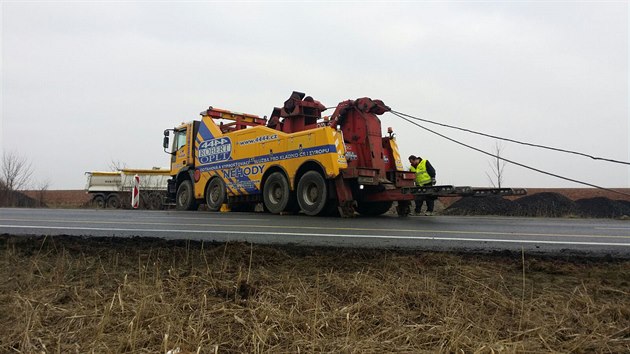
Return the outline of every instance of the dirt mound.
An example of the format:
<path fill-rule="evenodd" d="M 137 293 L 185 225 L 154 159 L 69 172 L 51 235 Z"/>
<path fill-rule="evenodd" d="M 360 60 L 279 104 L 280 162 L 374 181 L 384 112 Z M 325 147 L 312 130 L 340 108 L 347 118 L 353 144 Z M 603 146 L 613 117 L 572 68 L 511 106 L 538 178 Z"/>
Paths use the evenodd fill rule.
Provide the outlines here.
<path fill-rule="evenodd" d="M 518 214 L 518 206 L 512 201 L 503 198 L 499 196 L 488 196 L 486 197 L 465 197 L 451 204 L 448 208 L 444 210 L 443 214 L 448 215 L 499 215 L 503 216 L 516 215 Z"/>
<path fill-rule="evenodd" d="M 459 200 L 450 205 L 444 212 L 445 215 L 489 215 L 512 216 L 551 217 L 558 217 L 571 215 L 575 215 L 577 211 L 577 206 L 573 201 L 558 193 L 544 192 L 523 197 L 513 201 L 505 199 L 499 196 L 477 197 L 466 197 Z"/>
<path fill-rule="evenodd" d="M 617 218 L 626 215 L 630 215 L 630 202 L 613 200 L 603 197 L 597 197 L 593 198 L 581 199 L 575 202 L 577 206 L 577 210 L 580 216 L 584 217 L 601 218 Z"/>
<path fill-rule="evenodd" d="M 620 200 L 614 200 L 604 197 L 586 198 L 573 201 L 561 194 L 552 192 L 543 192 L 527 196 L 511 201 L 498 196 L 480 197 L 466 197 L 455 202 L 444 211 L 444 215 L 490 215 L 513 216 L 544 217 L 561 217 L 573 215 L 578 215 L 582 217 L 599 218 L 618 218 L 625 215 L 630 217 L 630 201 Z"/>
<path fill-rule="evenodd" d="M 630 211 L 630 201 L 626 200 L 618 200 L 616 201 L 620 203 L 629 209 Z"/>
<path fill-rule="evenodd" d="M 561 194 L 550 192 L 542 192 L 520 198 L 514 202 L 519 206 L 519 215 L 523 216 L 540 217 L 560 217 L 575 214 L 576 210 L 575 202 Z"/>

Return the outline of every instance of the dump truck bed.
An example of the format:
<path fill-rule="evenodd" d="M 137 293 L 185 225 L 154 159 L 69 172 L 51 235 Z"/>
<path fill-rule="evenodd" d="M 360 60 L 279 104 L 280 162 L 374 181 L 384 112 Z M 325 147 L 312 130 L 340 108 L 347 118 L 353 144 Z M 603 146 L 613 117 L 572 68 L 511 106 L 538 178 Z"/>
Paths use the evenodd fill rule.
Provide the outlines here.
<path fill-rule="evenodd" d="M 156 190 L 165 191 L 167 187 L 167 182 L 170 177 L 170 170 L 166 169 L 125 169 L 111 172 L 97 171 L 86 172 L 87 180 L 85 189 L 88 193 L 107 192 L 127 192 L 131 190 L 134 184 L 133 177 L 137 174 L 140 178 L 140 188 L 144 190 Z"/>

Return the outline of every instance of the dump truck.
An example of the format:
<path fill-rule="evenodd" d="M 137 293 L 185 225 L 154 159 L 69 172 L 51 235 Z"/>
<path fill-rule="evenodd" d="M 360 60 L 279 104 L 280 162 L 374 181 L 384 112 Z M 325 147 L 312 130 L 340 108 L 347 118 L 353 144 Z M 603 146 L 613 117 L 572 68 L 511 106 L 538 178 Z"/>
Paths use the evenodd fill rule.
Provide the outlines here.
<path fill-rule="evenodd" d="M 167 192 L 168 181 L 170 178 L 170 169 L 155 168 L 151 169 L 122 169 L 115 171 L 94 171 L 86 172 L 87 179 L 85 189 L 87 193 L 92 195 L 91 204 L 98 208 L 129 208 L 131 205 L 131 193 L 134 187 L 134 176 L 138 174 L 140 182 L 139 187 L 140 191 L 140 196 L 139 207 L 145 209 L 164 209 Z"/>
<path fill-rule="evenodd" d="M 371 216 L 380 215 L 390 210 L 395 202 L 398 215 L 405 216 L 410 213 L 410 204 L 415 195 L 452 196 L 499 194 L 503 195 L 524 194 L 525 190 L 503 189 L 477 189 L 469 187 L 439 186 L 415 187 L 415 173 L 404 170 L 394 131 L 390 128 L 384 136 L 379 116 L 391 110 L 382 101 L 366 97 L 340 102 L 330 116 L 321 116 L 327 108 L 318 101 L 300 92 L 293 92 L 283 106 L 274 108 L 269 118 L 210 107 L 200 113 L 201 119 L 188 122 L 164 131 L 163 149 L 171 155 L 170 176 L 167 189 L 168 199 L 180 210 L 193 210 L 203 203 L 210 211 L 229 210 L 252 211 L 257 204 L 262 204 L 264 210 L 271 213 L 303 213 L 307 215 L 339 215 L 347 218 L 358 214 Z"/>

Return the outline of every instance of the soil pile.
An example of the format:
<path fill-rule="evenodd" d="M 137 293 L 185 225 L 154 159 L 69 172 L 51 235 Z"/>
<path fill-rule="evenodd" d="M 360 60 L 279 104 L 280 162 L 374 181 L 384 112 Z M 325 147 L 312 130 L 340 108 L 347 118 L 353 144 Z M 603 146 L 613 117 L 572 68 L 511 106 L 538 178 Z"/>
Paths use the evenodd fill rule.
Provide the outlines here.
<path fill-rule="evenodd" d="M 616 201 L 620 203 L 630 210 L 630 201 L 626 200 L 618 200 Z M 625 214 L 628 215 L 630 216 L 630 214 Z"/>
<path fill-rule="evenodd" d="M 558 217 L 574 215 L 576 211 L 576 207 L 575 202 L 564 196 L 558 193 L 548 192 L 544 192 L 527 196 L 520 198 L 515 201 L 520 207 L 519 211 L 521 216 L 540 217 Z"/>
<path fill-rule="evenodd" d="M 561 194 L 552 192 L 544 192 L 522 197 L 512 202 L 499 196 L 479 197 L 465 197 L 451 204 L 442 214 L 447 215 L 487 215 L 510 216 L 543 217 L 560 217 L 575 216 L 595 218 L 619 218 L 624 216 L 630 216 L 630 201 L 620 200 L 614 200 L 604 197 L 600 197 L 580 199 L 575 202 Z"/>
<path fill-rule="evenodd" d="M 630 202 L 626 201 L 618 201 L 603 197 L 597 197 L 591 198 L 577 200 L 576 202 L 578 214 L 583 217 L 602 218 L 617 218 L 625 215 L 630 216 Z"/>
<path fill-rule="evenodd" d="M 442 213 L 446 215 L 501 215 L 505 216 L 514 215 L 518 215 L 519 207 L 515 202 L 505 199 L 499 196 L 488 196 L 486 197 L 465 197 L 452 204 Z"/>

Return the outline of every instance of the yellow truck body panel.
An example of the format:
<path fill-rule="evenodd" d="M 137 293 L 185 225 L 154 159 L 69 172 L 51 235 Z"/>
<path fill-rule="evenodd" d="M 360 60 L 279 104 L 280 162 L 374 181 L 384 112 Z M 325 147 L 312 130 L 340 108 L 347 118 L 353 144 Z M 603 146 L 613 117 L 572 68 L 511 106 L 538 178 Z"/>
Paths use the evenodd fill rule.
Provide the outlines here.
<path fill-rule="evenodd" d="M 211 177 L 218 176 L 224 181 L 228 197 L 261 193 L 263 175 L 271 168 L 279 167 L 287 175 L 292 190 L 295 189 L 295 175 L 302 164 L 312 161 L 320 165 L 326 178 L 333 178 L 340 174 L 340 170 L 347 167 L 347 163 L 342 134 L 329 126 L 325 126 L 289 134 L 263 126 L 256 126 L 224 133 L 211 117 L 203 115 L 195 140 L 195 165 L 197 170 L 201 172 L 199 179 L 194 185 L 194 194 L 197 199 L 203 199 L 206 186 Z"/>

